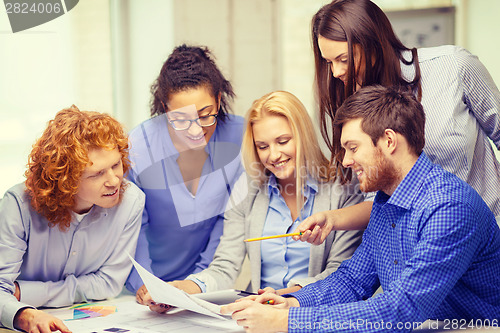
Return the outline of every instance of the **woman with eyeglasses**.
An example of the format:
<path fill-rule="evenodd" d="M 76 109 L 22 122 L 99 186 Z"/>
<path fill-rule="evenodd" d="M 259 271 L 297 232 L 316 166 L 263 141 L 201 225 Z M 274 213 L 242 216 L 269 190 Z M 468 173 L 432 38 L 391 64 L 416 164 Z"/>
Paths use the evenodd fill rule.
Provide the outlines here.
<path fill-rule="evenodd" d="M 343 186 L 333 179 L 329 162 L 320 150 L 312 122 L 303 104 L 291 93 L 284 91 L 274 91 L 263 96 L 254 102 L 247 114 L 245 130 L 241 151 L 246 172 L 236 183 L 224 217 L 224 230 L 213 260 L 207 269 L 189 276 L 185 280 L 173 281 L 173 285 L 189 293 L 210 292 L 232 288 L 240 271 L 244 258 L 249 255 L 251 283 L 248 289 L 253 292 L 274 292 L 279 294 L 296 291 L 308 284 L 324 278 L 337 269 L 343 260 L 350 258 L 361 241 L 362 231 L 333 231 L 321 246 L 312 246 L 308 243 L 294 241 L 290 236 L 249 242 L 243 240 L 289 233 L 305 218 L 315 212 L 348 207 L 363 201 L 364 197 L 356 183 Z M 168 305 L 157 304 L 149 307 L 153 311 L 164 313 L 170 309 Z"/>
<path fill-rule="evenodd" d="M 230 114 L 230 102 L 234 96 L 232 86 L 217 67 L 208 48 L 182 45 L 175 48 L 163 65 L 159 75 L 151 88 L 151 119 L 147 120 L 131 131 L 130 136 L 132 168 L 128 177 L 146 193 L 146 204 L 135 259 L 147 269 L 165 281 L 184 279 L 188 275 L 203 270 L 211 262 L 222 232 L 223 213 L 233 185 L 242 172 L 239 154 L 243 130 L 243 118 Z M 127 282 L 127 288 L 136 293 L 137 302 L 149 304 L 152 300 L 137 273 L 134 269 Z"/>

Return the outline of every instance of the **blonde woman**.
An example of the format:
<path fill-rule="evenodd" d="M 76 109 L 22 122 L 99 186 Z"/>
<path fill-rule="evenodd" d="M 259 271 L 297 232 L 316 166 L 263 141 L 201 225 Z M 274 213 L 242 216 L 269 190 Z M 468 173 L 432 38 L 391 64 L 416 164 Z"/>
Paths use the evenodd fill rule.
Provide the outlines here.
<path fill-rule="evenodd" d="M 297 290 L 308 284 L 324 278 L 337 269 L 341 262 L 351 257 L 361 240 L 361 231 L 336 231 L 331 233 L 323 244 L 315 247 L 308 243 L 295 241 L 290 237 L 273 239 L 257 242 L 244 242 L 244 239 L 292 232 L 303 219 L 316 212 L 337 209 L 355 204 L 363 201 L 363 196 L 355 184 L 342 186 L 338 181 L 331 182 L 329 162 L 320 150 L 311 120 L 303 104 L 292 93 L 277 91 L 268 94 L 255 101 L 248 112 L 242 146 L 242 153 L 246 171 L 237 182 L 231 196 L 224 218 L 224 231 L 212 262 L 207 269 L 189 276 L 184 280 L 172 281 L 173 285 L 190 293 L 206 292 L 232 288 L 246 254 L 249 258 L 251 269 L 251 283 L 247 290 L 256 292 L 264 288 L 277 290 L 279 294 Z M 169 307 L 149 306 L 153 311 L 164 312 Z"/>

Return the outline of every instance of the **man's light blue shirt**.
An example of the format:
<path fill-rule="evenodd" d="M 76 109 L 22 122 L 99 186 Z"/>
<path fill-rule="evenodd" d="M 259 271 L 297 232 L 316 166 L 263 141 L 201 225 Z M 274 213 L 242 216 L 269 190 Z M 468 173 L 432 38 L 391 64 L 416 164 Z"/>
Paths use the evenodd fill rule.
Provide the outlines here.
<path fill-rule="evenodd" d="M 31 306 L 59 307 L 92 300 L 100 300 L 117 296 L 122 290 L 132 265 L 127 253 L 134 253 L 141 224 L 141 218 L 144 206 L 144 194 L 133 184 L 129 184 L 122 196 L 120 203 L 110 208 L 95 206 L 79 221 L 74 218 L 68 230 L 62 231 L 57 227 L 49 227 L 49 221 L 32 208 L 23 183 L 10 188 L 0 202 L 0 321 L 2 325 L 13 328 L 13 319 L 19 309 Z M 21 297 L 19 303 L 13 295 L 15 288 L 14 281 L 18 281 Z"/>

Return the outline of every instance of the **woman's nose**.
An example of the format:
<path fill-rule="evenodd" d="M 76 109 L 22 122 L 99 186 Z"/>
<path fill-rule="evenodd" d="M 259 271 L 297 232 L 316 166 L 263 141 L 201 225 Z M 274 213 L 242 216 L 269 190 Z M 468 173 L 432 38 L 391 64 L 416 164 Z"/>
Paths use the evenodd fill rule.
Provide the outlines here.
<path fill-rule="evenodd" d="M 332 75 L 336 78 L 341 78 L 345 73 L 345 68 L 342 67 L 344 66 L 338 65 L 337 65 L 332 62 L 331 65 L 331 69 Z"/>
<path fill-rule="evenodd" d="M 271 146 L 270 149 L 270 158 L 271 162 L 274 162 L 279 160 L 281 156 L 281 152 L 277 147 Z"/>

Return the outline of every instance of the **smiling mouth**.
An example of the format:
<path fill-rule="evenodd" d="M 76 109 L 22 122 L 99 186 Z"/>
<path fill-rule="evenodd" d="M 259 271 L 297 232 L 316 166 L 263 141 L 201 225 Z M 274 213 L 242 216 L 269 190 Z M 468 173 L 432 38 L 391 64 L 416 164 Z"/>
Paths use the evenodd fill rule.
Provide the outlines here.
<path fill-rule="evenodd" d="M 189 139 L 194 141 L 198 141 L 204 138 L 204 134 L 202 134 L 200 135 L 195 137 L 191 136 L 188 136 Z"/>
<path fill-rule="evenodd" d="M 111 193 L 107 194 L 104 194 L 104 196 L 112 196 L 116 194 L 118 190 L 117 188 L 116 190 Z"/>
<path fill-rule="evenodd" d="M 273 163 L 272 165 L 277 168 L 279 168 L 283 166 L 287 163 L 288 163 L 289 159 L 286 160 L 282 161 L 281 161 L 277 163 Z"/>

